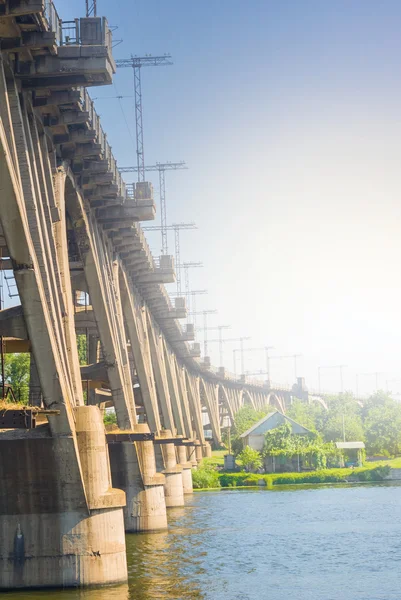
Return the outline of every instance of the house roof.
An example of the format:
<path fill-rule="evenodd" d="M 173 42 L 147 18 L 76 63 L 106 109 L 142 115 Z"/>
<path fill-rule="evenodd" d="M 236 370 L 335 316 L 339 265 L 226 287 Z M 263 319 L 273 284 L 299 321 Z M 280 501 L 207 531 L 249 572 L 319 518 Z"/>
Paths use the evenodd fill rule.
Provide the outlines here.
<path fill-rule="evenodd" d="M 339 449 L 361 449 L 365 448 L 365 444 L 363 442 L 359 441 L 354 441 L 352 442 L 335 442 L 336 447 Z"/>
<path fill-rule="evenodd" d="M 241 435 L 240 434 L 240 438 L 245 438 L 266 422 L 276 415 L 280 415 L 285 420 L 289 422 L 290 424 L 295 425 L 303 430 L 302 434 L 303 433 L 312 433 L 312 432 L 300 424 L 284 414 L 277 410 L 275 410 L 264 417 L 256 423 L 250 428 Z M 272 429 L 276 427 L 275 425 Z M 265 429 L 268 431 L 268 428 Z"/>

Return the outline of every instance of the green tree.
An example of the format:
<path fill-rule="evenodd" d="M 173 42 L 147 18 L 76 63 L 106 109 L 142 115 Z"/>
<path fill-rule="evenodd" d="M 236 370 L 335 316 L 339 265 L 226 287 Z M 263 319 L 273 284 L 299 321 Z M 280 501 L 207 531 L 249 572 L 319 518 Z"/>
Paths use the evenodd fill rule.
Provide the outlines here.
<path fill-rule="evenodd" d="M 28 403 L 29 395 L 30 363 L 30 353 L 12 353 L 10 354 L 5 354 L 5 381 L 12 387 L 16 400 L 25 404 Z"/>
<path fill-rule="evenodd" d="M 234 454 L 238 455 L 244 447 L 240 436 L 251 427 L 270 412 L 269 407 L 265 407 L 264 409 L 257 411 L 251 406 L 245 405 L 237 412 L 234 418 L 234 423 L 231 429 L 231 447 Z"/>
<path fill-rule="evenodd" d="M 368 454 L 388 454 L 393 455 L 401 453 L 401 408 L 392 398 L 376 397 L 369 400 L 365 409 L 365 419 L 364 424 L 365 428 L 366 444 Z"/>
<path fill-rule="evenodd" d="M 267 408 L 257 411 L 252 406 L 246 405 L 239 410 L 236 414 L 234 418 L 234 434 L 238 436 L 242 435 L 246 431 L 254 424 L 268 414 L 269 409 Z"/>
<path fill-rule="evenodd" d="M 86 365 L 87 363 L 87 338 L 85 334 L 78 334 L 77 337 L 77 344 L 79 360 L 79 364 L 82 365 Z"/>
<path fill-rule="evenodd" d="M 271 455 L 286 454 L 291 455 L 295 453 L 295 446 L 299 443 L 293 439 L 300 436 L 292 436 L 292 428 L 288 421 L 286 421 L 281 425 L 267 432 L 266 431 L 264 446 L 262 451 L 263 455 Z"/>
<path fill-rule="evenodd" d="M 246 446 L 241 452 L 238 456 L 238 458 L 242 463 L 245 470 L 249 472 L 254 471 L 262 467 L 262 459 L 260 453 L 256 450 L 252 449 L 250 446 Z"/>
<path fill-rule="evenodd" d="M 326 412 L 325 408 L 318 402 L 307 403 L 303 401 L 296 399 L 286 412 L 285 414 L 311 431 L 321 431 L 326 418 L 325 412 Z"/>

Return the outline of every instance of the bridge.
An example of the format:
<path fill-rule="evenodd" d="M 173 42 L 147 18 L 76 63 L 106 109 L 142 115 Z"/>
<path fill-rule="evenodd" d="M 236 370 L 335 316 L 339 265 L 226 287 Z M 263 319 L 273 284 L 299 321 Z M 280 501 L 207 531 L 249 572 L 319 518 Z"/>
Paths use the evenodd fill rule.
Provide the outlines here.
<path fill-rule="evenodd" d="M 126 187 L 87 88 L 111 83 L 116 66 L 112 56 L 112 35 L 105 18 L 91 17 L 63 23 L 51 0 L 0 0 L 0 232 L 1 268 L 13 274 L 20 304 L 0 311 L 0 341 L 5 352 L 30 352 L 30 407 L 0 411 L 0 589 L 82 586 L 116 583 L 127 579 L 124 531 L 154 531 L 167 528 L 167 508 L 184 505 L 186 494 L 193 492 L 191 471 L 211 450 L 210 442 L 220 445 L 223 425 L 246 403 L 258 409 L 269 404 L 283 411 L 295 396 L 307 400 L 308 394 L 302 379 L 290 387 L 234 376 L 223 368 L 213 369 L 194 340 L 193 326 L 182 327 L 179 321 L 187 316 L 184 298 L 170 299 L 164 285 L 175 281 L 173 257 L 153 258 L 140 223 L 156 217 L 152 184 L 146 181 Z M 102 415 L 107 406 L 114 406 L 118 427 L 106 433 Z M 87 365 L 80 364 L 77 346 L 78 335 L 85 337 Z M 212 439 L 205 439 L 205 431 L 211 431 Z"/>

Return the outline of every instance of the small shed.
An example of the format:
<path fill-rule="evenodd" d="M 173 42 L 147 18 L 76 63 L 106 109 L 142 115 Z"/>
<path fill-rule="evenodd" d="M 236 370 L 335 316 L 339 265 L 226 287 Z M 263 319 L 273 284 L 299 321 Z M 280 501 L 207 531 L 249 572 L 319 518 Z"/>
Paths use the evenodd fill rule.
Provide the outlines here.
<path fill-rule="evenodd" d="M 264 417 L 240 436 L 243 442 L 244 447 L 248 446 L 258 451 L 262 450 L 264 445 L 265 437 L 265 433 L 280 426 L 287 422 L 291 425 L 292 434 L 305 435 L 312 433 L 312 432 L 289 417 L 276 410 Z"/>
<path fill-rule="evenodd" d="M 349 442 L 335 442 L 336 447 L 344 452 L 344 454 L 348 457 L 348 461 L 345 462 L 345 465 L 348 466 L 356 464 L 358 466 L 362 466 L 363 461 L 362 458 L 362 452 L 365 448 L 364 442 L 360 441 L 351 441 Z"/>

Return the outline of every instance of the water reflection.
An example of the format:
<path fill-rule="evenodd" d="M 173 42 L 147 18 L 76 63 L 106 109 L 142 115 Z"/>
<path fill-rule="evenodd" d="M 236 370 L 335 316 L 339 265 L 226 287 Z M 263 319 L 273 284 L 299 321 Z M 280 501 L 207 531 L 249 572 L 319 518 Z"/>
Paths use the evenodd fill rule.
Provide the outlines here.
<path fill-rule="evenodd" d="M 131 600 L 129 588 L 127 584 L 117 586 L 89 589 L 47 590 L 12 592 L 8 593 L 4 596 L 4 600 Z"/>
<path fill-rule="evenodd" d="M 91 590 L 43 591 L 4 594 L 5 600 L 242 600 L 295 598 L 301 600 L 399 600 L 399 566 L 401 562 L 401 487 L 397 485 L 376 485 L 306 488 L 297 486 L 273 491 L 257 490 L 236 490 L 195 494 L 189 499 L 185 508 L 169 510 L 169 531 L 151 534 L 127 535 L 128 585 Z"/>
<path fill-rule="evenodd" d="M 205 598 L 198 578 L 203 572 L 198 556 L 200 548 L 194 548 L 191 542 L 191 534 L 194 530 L 195 526 L 193 511 L 188 508 L 169 509 L 169 519 L 170 531 L 147 534 L 127 535 L 127 554 L 128 558 L 131 599 L 136 600 L 144 600 L 163 599 L 168 600 L 201 599 Z"/>

